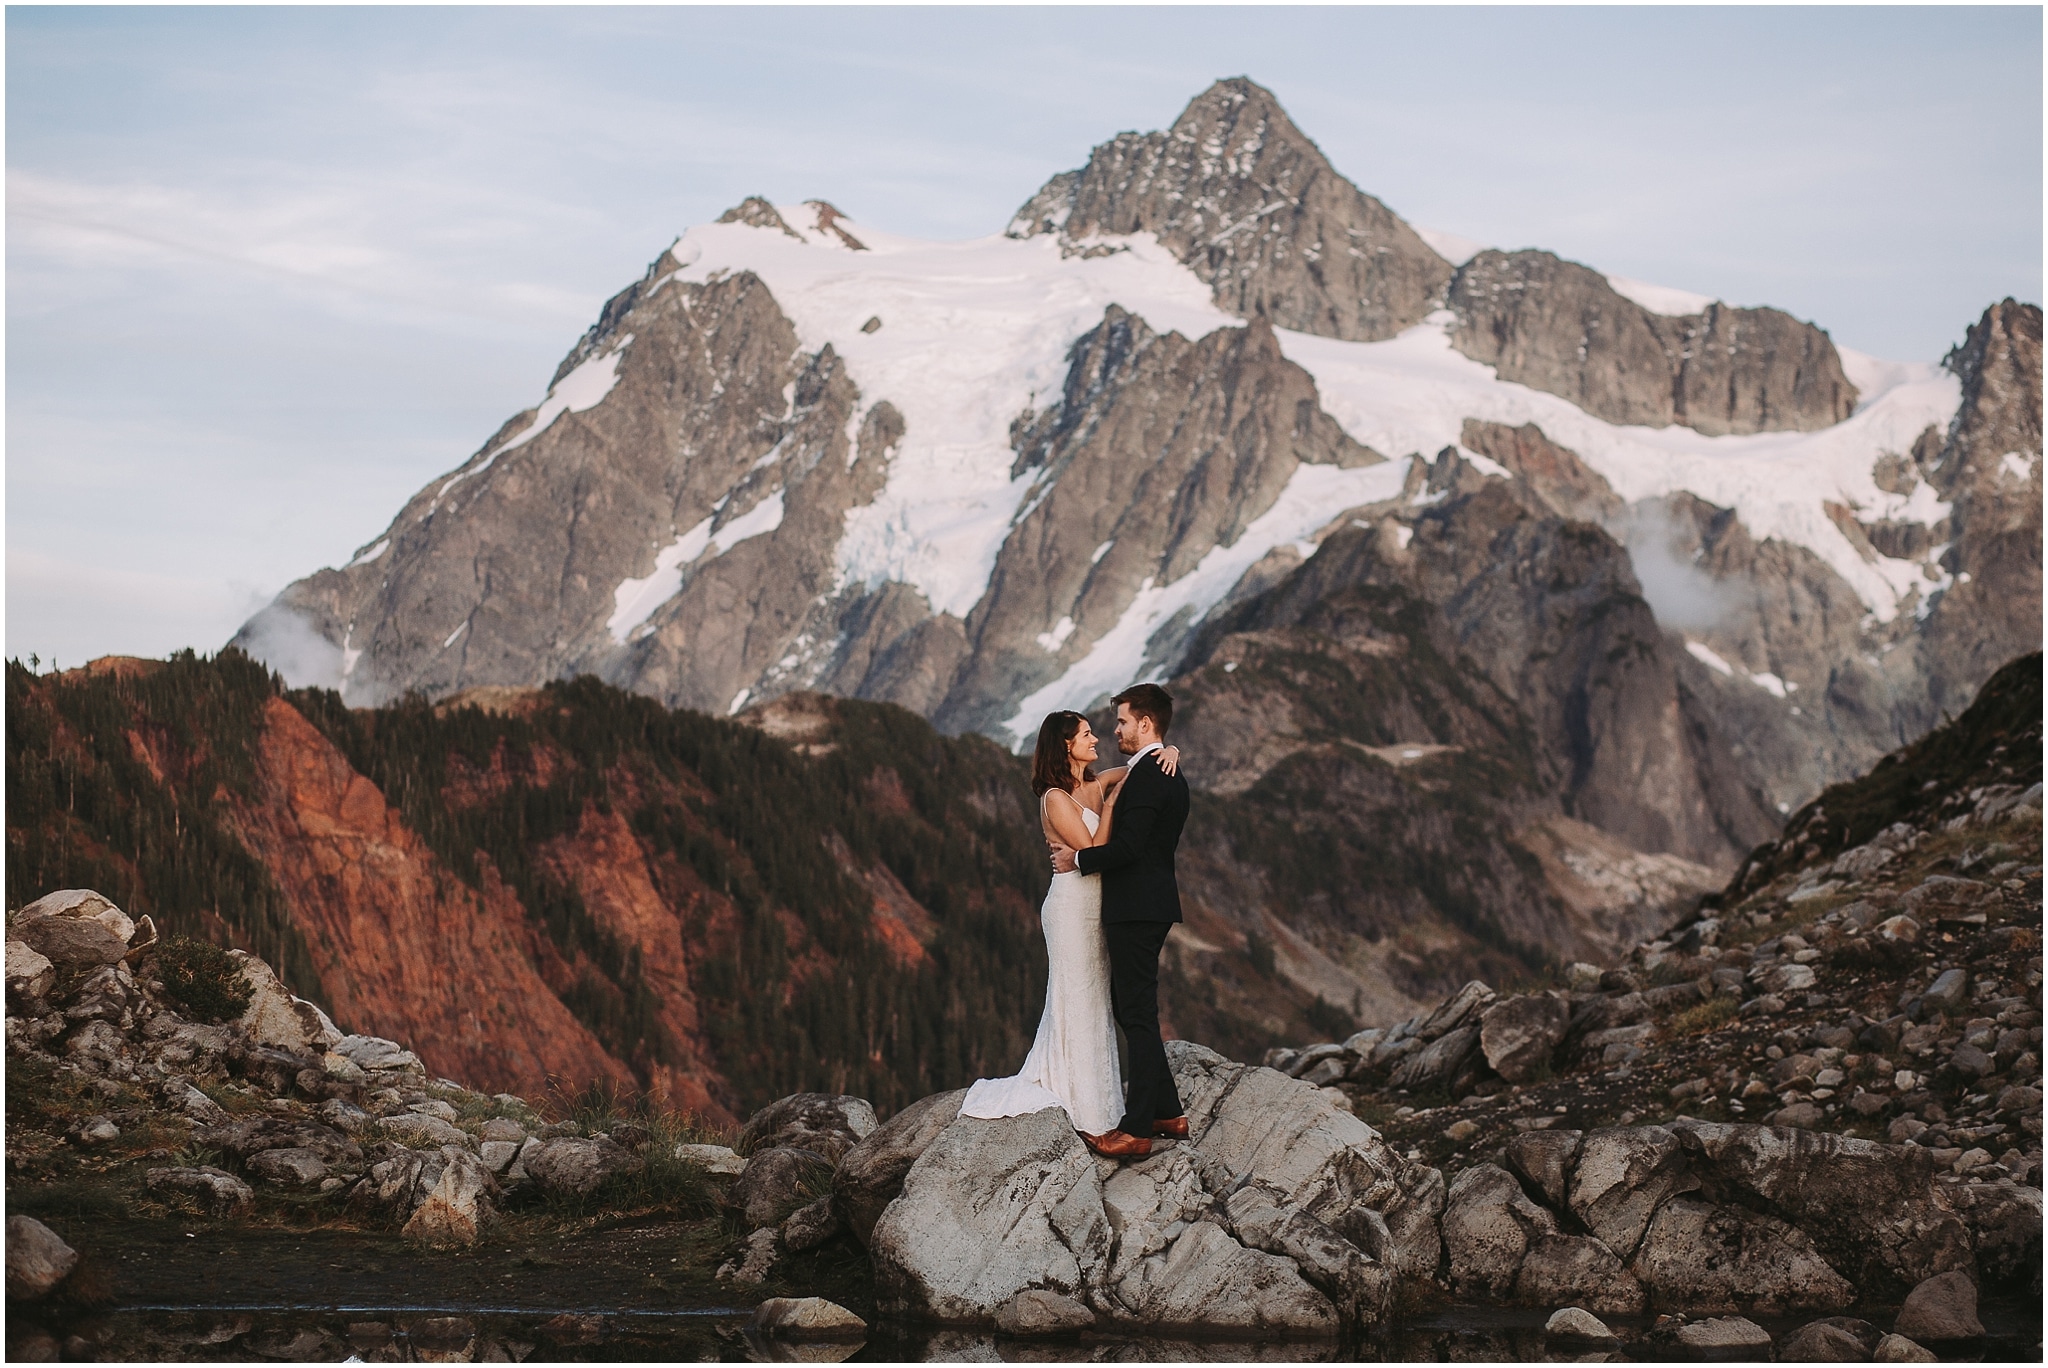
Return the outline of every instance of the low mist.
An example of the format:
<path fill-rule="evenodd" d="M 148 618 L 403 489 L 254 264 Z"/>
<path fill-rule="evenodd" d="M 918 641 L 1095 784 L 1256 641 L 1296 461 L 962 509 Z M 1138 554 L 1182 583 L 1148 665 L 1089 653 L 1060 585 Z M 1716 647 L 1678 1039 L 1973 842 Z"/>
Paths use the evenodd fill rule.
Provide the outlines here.
<path fill-rule="evenodd" d="M 1698 531 L 1692 521 L 1675 516 L 1664 500 L 1646 500 L 1632 505 L 1610 529 L 1626 546 L 1644 597 L 1661 626 L 1674 630 L 1704 631 L 1721 625 L 1742 606 L 1745 595 L 1739 582 L 1718 580 L 1693 560 L 1699 545 Z"/>

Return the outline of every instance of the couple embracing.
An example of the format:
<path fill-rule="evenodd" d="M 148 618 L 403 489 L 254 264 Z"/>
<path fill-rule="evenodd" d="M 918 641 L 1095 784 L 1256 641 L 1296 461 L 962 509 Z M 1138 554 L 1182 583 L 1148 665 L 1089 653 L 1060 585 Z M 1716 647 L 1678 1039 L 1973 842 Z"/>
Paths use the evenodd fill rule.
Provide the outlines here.
<path fill-rule="evenodd" d="M 1032 781 L 1055 872 L 1041 911 L 1049 963 L 1046 1003 L 1033 1045 L 1018 1075 L 976 1081 L 962 1105 L 961 1116 L 997 1119 L 1061 1106 L 1092 1151 L 1116 1159 L 1148 1156 L 1154 1136 L 1185 1139 L 1189 1129 L 1161 1041 L 1158 1022 L 1158 959 L 1171 926 L 1182 919 L 1173 859 L 1189 810 L 1188 786 L 1177 773 L 1178 751 L 1163 744 L 1172 716 L 1172 698 L 1156 684 L 1137 684 L 1116 695 L 1115 740 L 1128 763 L 1097 774 L 1098 741 L 1085 717 L 1071 710 L 1051 713 L 1040 727 Z M 1129 1054 L 1128 1093 L 1120 1082 L 1115 1027 L 1122 1026 Z"/>

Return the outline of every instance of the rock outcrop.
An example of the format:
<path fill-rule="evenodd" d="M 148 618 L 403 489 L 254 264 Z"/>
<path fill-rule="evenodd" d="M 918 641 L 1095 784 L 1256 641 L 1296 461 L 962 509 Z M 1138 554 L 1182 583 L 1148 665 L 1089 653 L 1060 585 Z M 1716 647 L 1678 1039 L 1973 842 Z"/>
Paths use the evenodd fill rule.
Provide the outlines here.
<path fill-rule="evenodd" d="M 1796 813 L 1786 837 L 1757 849 L 1734 881 L 1672 932 L 1636 946 L 1615 968 L 1570 964 L 1557 987 L 1505 996 L 1476 981 L 1396 1025 L 1266 1057 L 1272 1069 L 1325 1085 L 1358 1111 L 1386 1115 L 1385 1134 L 1449 1173 L 1443 1277 L 1453 1290 L 1490 1300 L 1672 1316 L 1670 1336 L 1720 1334 L 1692 1316 L 1829 1314 L 1852 1308 L 1930 1307 L 1926 1322 L 1900 1313 L 1898 1362 L 1918 1358 L 1917 1339 L 1982 1334 L 1969 1310 L 1979 1286 L 2026 1297 L 2041 1280 L 2039 657 L 2030 655 L 2002 669 L 1963 716 Z M 1778 1356 L 1874 1355 L 1882 1338 L 1873 1324 L 1832 1316 L 1802 1327 Z M 1521 1058 L 1464 1044 L 1464 1032 L 1553 1020 L 1560 1004 L 1566 1018 L 1546 1049 Z"/>
<path fill-rule="evenodd" d="M 1453 269 L 1398 216 L 1338 174 L 1316 146 L 1294 126 L 1271 92 L 1243 77 L 1219 81 L 1192 102 L 1168 131 L 1124 134 L 1094 149 L 1085 167 L 1056 176 L 1020 208 L 1008 231 L 1014 237 L 1056 233 L 1070 251 L 1086 251 L 1099 238 L 1149 232 L 1214 289 L 1217 305 L 1243 318 L 1266 318 L 1276 326 L 1350 340 L 1382 340 L 1419 321 L 1440 299 Z"/>
<path fill-rule="evenodd" d="M 1674 317 L 1655 313 L 1616 292 L 1604 275 L 1546 252 L 1487 250 L 1462 265 L 1448 290 L 1447 304 L 1457 317 L 1451 341 L 1464 354 L 1495 367 L 1501 378 L 1553 393 L 1612 423 L 1657 427 L 1681 424 L 1711 435 L 1785 430 L 1809 431 L 1834 425 L 1854 413 L 1858 396 L 1827 333 L 1778 310 L 1711 304 L 1700 314 Z"/>
<path fill-rule="evenodd" d="M 1266 1070 L 1233 1064 L 1202 1048 L 1175 1041 L 1169 1051 L 1190 1117 L 1190 1143 L 1160 1146 L 1150 1158 L 1120 1167 L 1090 1154 L 1057 1109 L 999 1121 L 959 1118 L 930 1135 L 869 1235 L 880 1306 L 896 1314 L 956 1325 L 1078 1324 L 1077 1306 L 1100 1326 L 1261 1337 L 1326 1336 L 1381 1321 L 1400 1276 L 1432 1276 L 1440 1254 L 1435 1219 L 1443 1198 L 1440 1176 L 1402 1162 L 1367 1126 L 1311 1089 Z M 913 1125 L 894 1138 L 897 1149 L 928 1126 Z M 872 1173 L 874 1165 L 855 1151 L 847 1161 Z"/>

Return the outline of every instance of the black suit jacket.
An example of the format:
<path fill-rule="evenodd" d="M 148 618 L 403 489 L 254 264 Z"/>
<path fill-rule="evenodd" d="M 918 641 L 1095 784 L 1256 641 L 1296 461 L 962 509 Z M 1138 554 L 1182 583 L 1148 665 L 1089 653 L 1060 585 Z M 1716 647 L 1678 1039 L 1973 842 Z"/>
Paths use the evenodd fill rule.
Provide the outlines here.
<path fill-rule="evenodd" d="M 1143 757 L 1128 776 L 1115 803 L 1112 836 L 1106 844 L 1077 851 L 1077 868 L 1084 874 L 1102 876 L 1102 920 L 1105 924 L 1138 921 L 1181 922 L 1182 916 L 1174 865 L 1175 852 L 1189 812 L 1189 789 L 1184 778 L 1164 775 L 1156 763 L 1157 751 Z"/>

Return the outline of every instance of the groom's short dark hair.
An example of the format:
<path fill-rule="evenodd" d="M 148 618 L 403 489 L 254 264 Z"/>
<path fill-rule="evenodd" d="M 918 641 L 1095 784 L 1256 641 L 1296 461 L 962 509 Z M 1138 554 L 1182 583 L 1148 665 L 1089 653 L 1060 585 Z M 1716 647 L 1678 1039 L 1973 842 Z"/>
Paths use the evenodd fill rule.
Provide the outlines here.
<path fill-rule="evenodd" d="M 1127 705 L 1134 717 L 1151 719 L 1158 735 L 1163 739 L 1169 730 L 1173 712 L 1173 700 L 1166 690 L 1156 684 L 1140 682 L 1113 696 L 1112 703 Z"/>

